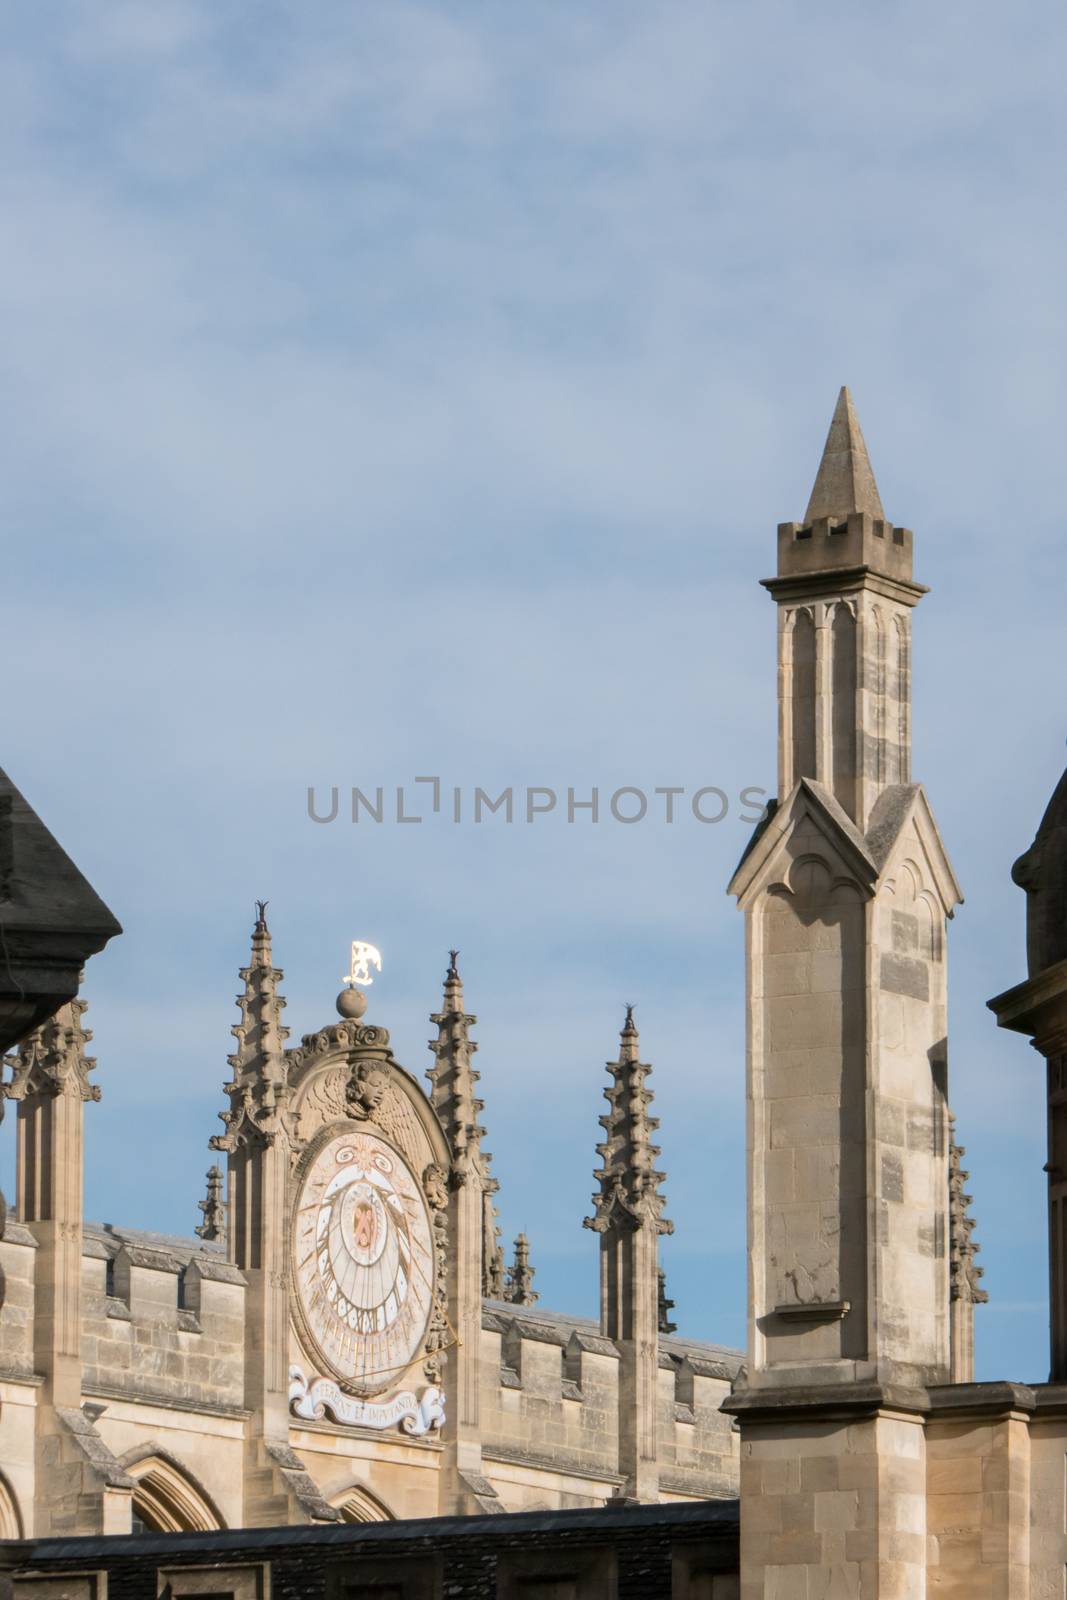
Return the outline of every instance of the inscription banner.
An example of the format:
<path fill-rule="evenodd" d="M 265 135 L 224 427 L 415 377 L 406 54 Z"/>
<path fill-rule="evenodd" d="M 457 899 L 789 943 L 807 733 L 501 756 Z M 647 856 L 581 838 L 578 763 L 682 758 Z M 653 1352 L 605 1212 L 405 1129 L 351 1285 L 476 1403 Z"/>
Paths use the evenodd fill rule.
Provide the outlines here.
<path fill-rule="evenodd" d="M 384 1402 L 370 1402 L 345 1394 L 334 1380 L 320 1376 L 309 1380 L 301 1367 L 292 1365 L 289 1372 L 289 1401 L 292 1414 L 307 1420 L 321 1420 L 328 1415 L 338 1424 L 365 1427 L 380 1431 L 397 1426 L 410 1436 L 422 1436 L 439 1429 L 445 1420 L 445 1395 L 439 1387 L 427 1386 L 417 1397 L 413 1391 L 403 1391 Z"/>

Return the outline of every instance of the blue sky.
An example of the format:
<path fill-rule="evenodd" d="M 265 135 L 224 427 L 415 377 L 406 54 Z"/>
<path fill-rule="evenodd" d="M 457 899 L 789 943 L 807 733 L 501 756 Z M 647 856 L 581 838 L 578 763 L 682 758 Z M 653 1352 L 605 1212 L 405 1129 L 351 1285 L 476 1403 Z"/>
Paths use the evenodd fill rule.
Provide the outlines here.
<path fill-rule="evenodd" d="M 980 1376 L 1046 1375 L 1042 1065 L 1022 1040 L 997 1032 L 984 1000 L 1024 976 L 1022 895 L 1008 881 L 1065 761 L 1062 650 L 1064 460 L 1063 12 L 1053 4 L 615 4 L 195 3 L 63 0 L 7 10 L 0 87 L 5 248 L 0 263 L 6 666 L 3 762 L 127 928 L 87 974 L 103 1103 L 87 1107 L 89 1215 L 187 1232 L 196 1220 L 256 896 L 267 896 L 294 1039 L 330 1020 L 350 938 L 372 937 L 386 957 L 371 1005 L 406 1065 L 421 1073 L 450 944 L 461 948 L 507 1238 L 526 1228 L 546 1305 L 592 1312 L 597 1268 L 587 1215 L 604 1073 L 627 999 L 635 1001 L 657 1097 L 673 1236 L 663 1251 L 684 1331 L 741 1344 L 744 1289 L 742 925 L 723 889 L 747 833 L 735 805 L 720 825 L 562 821 L 316 826 L 306 818 L 306 787 L 394 787 L 426 773 L 463 788 L 772 787 L 775 728 L 774 608 L 756 582 L 773 568 L 775 523 L 802 515 L 839 384 L 852 385 L 888 516 L 915 529 L 916 574 L 933 588 L 915 619 L 915 774 L 926 783 L 967 898 L 951 930 L 951 1076 L 992 1302 L 977 1315 Z"/>

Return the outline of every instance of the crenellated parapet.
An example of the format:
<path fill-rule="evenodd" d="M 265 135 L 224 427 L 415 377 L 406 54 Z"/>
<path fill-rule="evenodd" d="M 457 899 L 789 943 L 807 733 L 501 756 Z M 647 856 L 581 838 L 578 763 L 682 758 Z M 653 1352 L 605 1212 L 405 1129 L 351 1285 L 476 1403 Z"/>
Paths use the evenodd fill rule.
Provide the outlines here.
<path fill-rule="evenodd" d="M 623 1343 L 603 1336 L 595 1322 L 534 1308 L 486 1302 L 481 1320 L 483 1448 L 487 1471 L 498 1483 L 509 1511 L 539 1505 L 593 1504 L 633 1496 L 625 1418 L 629 1383 Z M 661 1340 L 653 1374 L 652 1405 L 656 1415 L 660 1491 L 696 1497 L 737 1495 L 739 1465 L 737 1432 L 721 1408 L 741 1363 L 737 1351 L 671 1336 Z"/>

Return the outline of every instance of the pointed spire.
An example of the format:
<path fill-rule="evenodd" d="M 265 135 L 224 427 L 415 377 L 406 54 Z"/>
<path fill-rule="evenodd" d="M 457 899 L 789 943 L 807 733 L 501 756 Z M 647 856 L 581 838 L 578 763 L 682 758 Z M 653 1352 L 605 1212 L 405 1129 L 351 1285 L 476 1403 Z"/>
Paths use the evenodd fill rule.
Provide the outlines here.
<path fill-rule="evenodd" d="M 661 1148 L 651 1143 L 651 1135 L 659 1128 L 659 1120 L 648 1113 L 654 1096 L 644 1083 L 652 1068 L 639 1060 L 639 1036 L 631 1005 L 627 1005 L 618 1062 L 606 1064 L 613 1081 L 603 1091 L 610 1108 L 599 1120 L 606 1137 L 596 1147 L 603 1163 L 595 1172 L 601 1191 L 593 1196 L 595 1214 L 584 1223 L 600 1233 L 610 1227 L 616 1213 L 621 1209 L 638 1227 L 649 1221 L 660 1235 L 673 1232 L 673 1224 L 661 1215 L 665 1201 L 658 1188 L 665 1175 L 654 1167 Z"/>
<path fill-rule="evenodd" d="M 225 1089 L 230 1098 L 230 1110 L 219 1114 L 228 1131 L 210 1140 L 212 1149 L 231 1151 L 253 1134 L 273 1142 L 288 1098 L 285 1046 L 290 1030 L 281 1024 L 281 1013 L 286 1003 L 279 986 L 285 974 L 273 966 L 271 938 L 265 915 L 267 902 L 256 900 L 256 920 L 252 932 L 250 965 L 239 970 L 245 992 L 235 998 L 242 1017 L 231 1029 L 239 1047 L 227 1058 L 234 1074 Z"/>
<path fill-rule="evenodd" d="M 96 1058 L 86 1055 L 86 1047 L 94 1035 L 81 1022 L 89 1002 L 77 997 L 63 1005 L 48 1019 L 20 1042 L 16 1053 L 5 1058 L 12 1071 L 11 1081 L 3 1086 L 3 1097 L 18 1101 L 33 1093 L 62 1094 L 69 1088 L 83 1101 L 99 1101 L 101 1094 L 100 1086 L 89 1083 L 89 1073 L 96 1067 Z"/>
<path fill-rule="evenodd" d="M 436 1059 L 428 1072 L 431 1102 L 449 1141 L 453 1155 L 453 1172 L 460 1185 L 474 1172 L 483 1191 L 482 1232 L 482 1293 L 491 1298 L 500 1298 L 504 1288 L 504 1261 L 494 1197 L 499 1192 L 499 1182 L 491 1174 L 491 1155 L 480 1146 L 485 1130 L 478 1121 L 485 1104 L 474 1092 L 480 1076 L 471 1063 L 478 1047 L 469 1032 L 477 1022 L 476 1016 L 465 1012 L 462 980 L 458 968 L 458 950 L 452 948 L 445 977 L 442 1010 L 430 1017 L 438 1028 L 438 1038 L 428 1044 Z"/>
<path fill-rule="evenodd" d="M 284 973 L 273 966 L 271 936 L 265 914 L 268 901 L 256 900 L 256 917 L 251 940 L 251 954 L 249 966 L 240 970 L 240 976 L 245 986 L 245 994 L 236 998 L 241 1012 L 241 1022 L 231 1030 L 238 1043 L 238 1050 L 229 1060 L 235 1068 L 257 1059 L 277 1061 L 283 1054 L 290 1030 L 281 1024 L 280 1017 L 286 1003 L 278 989 Z"/>
<path fill-rule="evenodd" d="M 533 1306 L 540 1297 L 531 1285 L 536 1272 L 530 1264 L 529 1253 L 529 1242 L 525 1233 L 520 1233 L 514 1241 L 514 1261 L 507 1271 L 507 1280 L 504 1292 L 504 1298 L 508 1303 L 526 1307 Z"/>
<path fill-rule="evenodd" d="M 213 1165 L 206 1174 L 207 1185 L 206 1198 L 197 1203 L 203 1215 L 203 1221 L 195 1229 L 196 1234 L 205 1241 L 214 1242 L 224 1239 L 226 1228 L 226 1216 L 224 1194 L 224 1181 L 222 1172 L 218 1165 Z"/>
<path fill-rule="evenodd" d="M 669 1318 L 669 1312 L 674 1309 L 675 1302 L 666 1295 L 666 1275 L 665 1270 L 661 1265 L 658 1269 L 658 1331 L 662 1334 L 671 1334 L 677 1331 L 677 1324 Z"/>
<path fill-rule="evenodd" d="M 873 519 L 886 520 L 863 436 L 848 387 L 841 388 L 804 520 L 807 525 L 820 518 L 843 520 L 852 512 L 867 512 Z"/>
<path fill-rule="evenodd" d="M 977 1223 L 968 1212 L 974 1198 L 963 1190 L 970 1174 L 961 1166 L 966 1150 L 955 1141 L 955 1116 L 950 1113 L 949 1177 L 950 1265 L 950 1298 L 978 1304 L 988 1302 L 988 1293 L 980 1287 L 980 1280 L 984 1275 L 984 1269 L 976 1265 L 974 1259 L 981 1249 L 972 1236 Z"/>

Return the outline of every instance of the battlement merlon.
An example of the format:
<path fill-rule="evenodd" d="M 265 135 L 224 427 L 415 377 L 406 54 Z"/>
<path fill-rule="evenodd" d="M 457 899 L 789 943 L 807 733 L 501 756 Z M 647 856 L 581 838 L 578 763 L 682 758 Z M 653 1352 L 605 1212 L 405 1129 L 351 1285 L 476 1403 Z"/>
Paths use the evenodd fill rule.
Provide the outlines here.
<path fill-rule="evenodd" d="M 818 518 L 808 523 L 787 522 L 777 525 L 778 570 L 776 576 L 760 580 L 776 600 L 811 598 L 831 588 L 834 593 L 866 586 L 877 590 L 882 585 L 887 596 L 913 607 L 929 590 L 913 580 L 913 532 L 863 511 L 853 511 L 844 516 Z"/>

